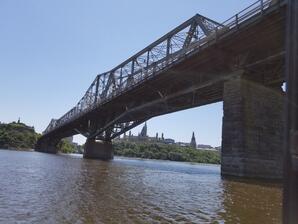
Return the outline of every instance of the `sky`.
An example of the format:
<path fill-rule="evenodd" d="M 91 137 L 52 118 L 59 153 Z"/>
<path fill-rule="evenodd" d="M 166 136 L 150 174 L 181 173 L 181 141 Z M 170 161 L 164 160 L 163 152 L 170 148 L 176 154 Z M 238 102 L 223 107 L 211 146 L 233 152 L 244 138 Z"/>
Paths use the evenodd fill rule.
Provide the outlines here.
<path fill-rule="evenodd" d="M 76 104 L 83 95 L 97 74 L 108 71 L 159 38 L 166 33 L 198 13 L 217 21 L 221 22 L 229 18 L 254 2 L 254 0 L 227 0 L 223 1 L 215 0 L 121 0 L 0 0 L 0 122 L 8 122 L 15 121 L 20 117 L 22 122 L 35 127 L 37 132 L 41 132 L 45 129 L 52 118 L 59 118 Z M 191 109 L 153 118 L 147 122 L 149 136 L 155 136 L 156 132 L 163 133 L 166 138 L 172 138 L 178 141 L 190 142 L 191 136 L 194 130 L 198 144 L 208 144 L 218 147 L 221 143 L 221 131 L 223 111 L 222 102 L 210 105 Z M 83 143 L 84 139 L 76 135 L 75 142 Z M 141 129 L 142 125 L 133 130 L 134 135 L 138 133 Z"/>

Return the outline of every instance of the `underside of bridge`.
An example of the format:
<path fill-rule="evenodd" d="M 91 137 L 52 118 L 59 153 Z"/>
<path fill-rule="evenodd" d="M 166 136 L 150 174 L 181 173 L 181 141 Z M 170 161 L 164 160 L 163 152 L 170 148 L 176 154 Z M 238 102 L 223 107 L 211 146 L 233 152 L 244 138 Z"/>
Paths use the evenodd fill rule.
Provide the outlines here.
<path fill-rule="evenodd" d="M 154 47 L 150 46 L 132 58 L 131 73 L 127 78 L 124 91 L 117 83 L 115 76 L 120 67 L 113 70 L 108 74 L 107 88 L 99 95 L 100 79 L 106 75 L 98 76 L 78 105 L 58 120 L 53 120 L 36 146 L 37 151 L 56 153 L 55 145 L 63 138 L 77 134 L 82 134 L 88 138 L 85 148 L 85 158 L 113 159 L 111 143 L 113 139 L 134 127 L 153 117 L 186 109 L 223 101 L 224 109 L 222 136 L 222 174 L 249 177 L 274 178 L 282 178 L 282 148 L 284 121 L 283 102 L 284 94 L 281 88 L 284 81 L 285 27 L 286 6 L 284 1 L 276 1 L 264 0 L 255 12 L 246 19 L 239 22 L 247 13 L 242 17 L 237 14 L 234 19 L 233 26 L 229 21 L 226 26 L 208 19 L 208 26 L 212 23 L 217 26 L 214 32 L 208 32 L 207 26 L 202 25 L 207 19 L 196 15 L 188 24 L 200 24 L 206 35 L 204 42 L 197 41 L 187 45 L 194 37 L 186 38 L 180 56 L 176 57 L 177 53 L 170 54 L 171 43 L 175 36 L 172 31 L 164 37 L 168 57 L 148 65 L 150 53 Z M 141 63 L 138 57 L 148 51 L 147 67 L 142 67 L 136 71 L 134 65 Z M 122 79 L 122 72 L 127 68 L 125 62 L 121 68 L 120 84 Z M 105 96 L 106 98 L 99 102 L 99 96 Z M 192 25 L 186 35 L 194 30 Z M 265 2 L 268 8 L 263 8 Z M 85 102 L 90 102 L 87 107 Z"/>

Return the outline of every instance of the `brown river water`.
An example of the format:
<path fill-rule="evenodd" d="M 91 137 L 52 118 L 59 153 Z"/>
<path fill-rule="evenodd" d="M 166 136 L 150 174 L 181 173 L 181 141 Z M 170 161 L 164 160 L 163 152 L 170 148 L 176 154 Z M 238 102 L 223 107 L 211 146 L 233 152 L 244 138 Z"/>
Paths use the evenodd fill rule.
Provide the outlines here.
<path fill-rule="evenodd" d="M 6 224 L 15 223 L 19 224 L 28 223 L 69 223 L 73 224 L 90 223 L 233 223 L 264 224 L 281 223 L 281 203 L 282 191 L 279 185 L 250 181 L 223 179 L 220 174 L 220 166 L 172 162 L 118 158 L 110 162 L 82 159 L 81 155 L 52 155 L 34 152 L 21 152 L 0 150 L 0 223 Z"/>

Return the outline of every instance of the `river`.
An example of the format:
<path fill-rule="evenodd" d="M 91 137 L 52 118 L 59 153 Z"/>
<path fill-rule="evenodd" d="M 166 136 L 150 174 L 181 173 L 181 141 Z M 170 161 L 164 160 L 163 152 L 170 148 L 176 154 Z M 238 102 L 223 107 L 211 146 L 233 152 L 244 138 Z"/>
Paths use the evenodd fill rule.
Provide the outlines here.
<path fill-rule="evenodd" d="M 116 158 L 110 162 L 82 159 L 81 155 L 53 155 L 34 152 L 21 152 L 0 150 L 0 223 L 6 224 L 15 223 L 77 223 L 216 223 L 239 223 L 264 224 L 281 223 L 281 189 L 279 185 L 249 181 L 223 179 L 220 175 L 220 166 L 161 161 Z"/>

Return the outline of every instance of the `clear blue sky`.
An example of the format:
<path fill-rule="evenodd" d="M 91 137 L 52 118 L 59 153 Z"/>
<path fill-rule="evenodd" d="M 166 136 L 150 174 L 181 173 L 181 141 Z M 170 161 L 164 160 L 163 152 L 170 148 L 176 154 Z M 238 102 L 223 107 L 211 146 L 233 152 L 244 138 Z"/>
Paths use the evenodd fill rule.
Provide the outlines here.
<path fill-rule="evenodd" d="M 42 132 L 52 118 L 58 118 L 74 106 L 82 96 L 97 74 L 107 71 L 126 59 L 197 13 L 201 14 L 217 21 L 222 22 L 255 1 L 253 0 L 227 0 L 223 1 L 215 0 L 149 0 L 129 0 L 123 1 L 113 0 L 0 0 L 0 108 L 0 122 L 10 122 L 16 120 L 20 117 L 22 121 L 35 127 L 38 132 Z M 171 137 L 179 141 L 190 141 L 192 131 L 195 131 L 198 143 L 210 144 L 216 146 L 221 144 L 222 103 L 212 105 L 179 112 L 151 119 L 148 123 L 149 134 L 154 136 L 156 132 L 164 132 L 166 137 Z M 132 132 L 137 133 L 142 127 L 138 127 Z M 82 138 L 76 138 L 77 141 L 82 142 Z"/>

